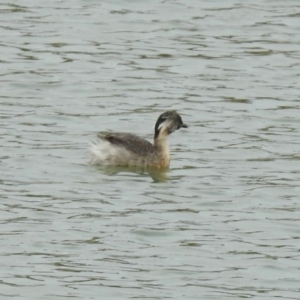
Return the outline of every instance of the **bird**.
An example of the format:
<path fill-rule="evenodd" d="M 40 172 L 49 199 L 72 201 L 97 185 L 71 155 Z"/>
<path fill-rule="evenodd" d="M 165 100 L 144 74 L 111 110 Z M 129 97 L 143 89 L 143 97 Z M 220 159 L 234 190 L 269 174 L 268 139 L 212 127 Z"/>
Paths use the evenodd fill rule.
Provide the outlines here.
<path fill-rule="evenodd" d="M 175 131 L 181 128 L 187 128 L 188 126 L 184 124 L 180 115 L 175 110 L 171 110 L 163 113 L 159 116 L 155 124 L 154 131 L 154 139 L 153 144 L 146 140 L 132 133 L 112 132 L 105 134 L 97 133 L 98 141 L 92 145 L 90 149 L 91 155 L 91 164 L 96 165 L 112 166 L 131 167 L 139 167 L 161 169 L 169 168 L 170 162 L 170 157 L 168 141 L 168 136 Z"/>

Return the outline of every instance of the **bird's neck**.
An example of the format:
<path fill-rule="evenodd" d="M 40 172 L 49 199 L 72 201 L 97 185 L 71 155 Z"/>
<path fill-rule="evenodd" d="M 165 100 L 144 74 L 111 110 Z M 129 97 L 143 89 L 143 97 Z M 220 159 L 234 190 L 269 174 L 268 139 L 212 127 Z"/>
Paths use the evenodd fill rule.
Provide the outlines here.
<path fill-rule="evenodd" d="M 154 147 L 157 152 L 158 152 L 161 159 L 167 163 L 165 164 L 169 164 L 170 158 L 169 148 L 168 139 L 168 135 L 160 135 L 154 139 Z"/>

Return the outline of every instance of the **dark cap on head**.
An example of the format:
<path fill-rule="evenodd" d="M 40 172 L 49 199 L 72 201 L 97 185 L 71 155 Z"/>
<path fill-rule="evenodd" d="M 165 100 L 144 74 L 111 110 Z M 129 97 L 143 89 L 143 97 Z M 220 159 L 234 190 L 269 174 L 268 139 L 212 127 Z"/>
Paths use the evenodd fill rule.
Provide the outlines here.
<path fill-rule="evenodd" d="M 160 115 L 155 125 L 155 138 L 159 135 L 160 131 L 164 126 L 168 127 L 169 131 L 169 134 L 181 128 L 185 128 L 189 127 L 187 125 L 183 123 L 181 116 L 174 110 L 170 111 L 167 111 Z"/>

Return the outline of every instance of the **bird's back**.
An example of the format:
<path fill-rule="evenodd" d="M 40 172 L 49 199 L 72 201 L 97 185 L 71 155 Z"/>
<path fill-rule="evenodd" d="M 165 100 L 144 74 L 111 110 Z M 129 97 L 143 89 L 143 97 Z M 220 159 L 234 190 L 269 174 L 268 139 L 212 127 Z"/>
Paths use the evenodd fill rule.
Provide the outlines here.
<path fill-rule="evenodd" d="M 98 142 L 92 146 L 91 150 L 92 154 L 92 163 L 96 164 L 100 164 L 126 166 L 148 166 L 155 158 L 155 153 L 153 145 L 148 141 L 136 135 L 128 133 L 110 133 L 103 135 L 100 132 L 98 135 Z"/>
<path fill-rule="evenodd" d="M 134 134 L 126 133 L 110 133 L 103 136 L 98 135 L 98 137 L 104 139 L 109 142 L 113 145 L 121 147 L 123 147 L 127 150 L 132 152 L 137 155 L 145 155 L 149 154 L 153 152 L 153 145 L 148 141 Z"/>

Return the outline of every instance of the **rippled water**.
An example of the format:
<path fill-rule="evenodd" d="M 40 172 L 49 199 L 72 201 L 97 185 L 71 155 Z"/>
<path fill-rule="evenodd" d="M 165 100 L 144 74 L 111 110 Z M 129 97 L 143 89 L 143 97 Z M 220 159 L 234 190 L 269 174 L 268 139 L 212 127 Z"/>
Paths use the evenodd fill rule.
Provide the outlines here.
<path fill-rule="evenodd" d="M 0 299 L 242 299 L 299 299 L 300 260 L 299 253 L 300 222 L 299 203 L 300 156 L 299 51 L 300 38 L 299 7 L 298 1 L 112 1 L 27 1 L 9 1 L 0 5 L 0 57 L 1 111 L 0 115 L 1 163 Z M 170 142 L 172 157 L 170 172 L 162 179 L 155 174 L 142 174 L 120 170 L 103 171 L 88 164 L 88 145 L 99 131 L 112 130 L 133 132 L 150 139 L 157 115 L 170 108 L 178 110 L 190 128 L 173 133 Z"/>

